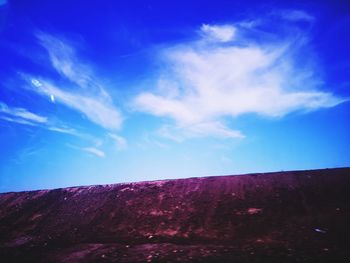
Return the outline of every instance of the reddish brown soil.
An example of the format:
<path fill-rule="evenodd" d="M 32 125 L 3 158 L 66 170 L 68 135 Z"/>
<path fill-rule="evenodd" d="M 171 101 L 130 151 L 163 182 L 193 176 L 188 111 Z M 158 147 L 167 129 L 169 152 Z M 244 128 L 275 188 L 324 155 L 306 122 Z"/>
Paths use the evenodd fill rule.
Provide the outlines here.
<path fill-rule="evenodd" d="M 82 187 L 0 194 L 0 262 L 179 262 L 266 262 L 270 263 L 297 262 L 350 262 L 350 168 L 331 169 L 213 177 Z"/>

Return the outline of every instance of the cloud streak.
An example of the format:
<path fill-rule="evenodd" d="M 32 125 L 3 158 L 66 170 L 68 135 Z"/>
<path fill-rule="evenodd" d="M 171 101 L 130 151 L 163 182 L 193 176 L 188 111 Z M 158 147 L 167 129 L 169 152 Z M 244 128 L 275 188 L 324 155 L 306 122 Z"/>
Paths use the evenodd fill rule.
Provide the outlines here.
<path fill-rule="evenodd" d="M 118 150 L 122 150 L 126 148 L 127 146 L 127 140 L 123 137 L 119 135 L 110 133 L 108 134 L 109 138 L 111 138 L 116 146 L 116 147 Z"/>
<path fill-rule="evenodd" d="M 102 86 L 99 81 L 94 75 L 90 65 L 86 63 L 82 63 L 78 57 L 75 49 L 65 41 L 51 35 L 40 32 L 36 34 L 36 35 L 40 45 L 45 48 L 48 53 L 52 67 L 65 78 L 69 80 L 81 88 L 86 90 L 88 89 L 90 93 L 95 93 L 95 95 L 103 97 L 106 100 L 111 100 L 111 98 L 106 90 Z"/>
<path fill-rule="evenodd" d="M 0 113 L 4 113 L 7 115 L 15 118 L 22 122 L 26 120 L 26 123 L 39 124 L 47 123 L 48 120 L 47 117 L 41 116 L 37 114 L 31 112 L 23 108 L 9 107 L 7 104 L 0 102 Z M 15 120 L 16 119 L 6 117 L 9 119 Z"/>
<path fill-rule="evenodd" d="M 98 157 L 103 158 L 105 157 L 105 153 L 102 151 L 96 148 L 92 147 L 87 147 L 85 148 L 80 148 L 84 151 L 94 155 Z"/>
<path fill-rule="evenodd" d="M 316 19 L 314 17 L 307 13 L 301 10 L 283 10 L 277 13 L 276 11 L 276 15 L 277 14 L 283 18 L 290 21 L 301 21 L 312 22 Z"/>
<path fill-rule="evenodd" d="M 214 136 L 226 138 L 241 138 L 245 136 L 239 131 L 232 129 L 229 124 L 236 117 L 251 113 L 270 118 L 280 118 L 295 111 L 304 112 L 335 106 L 345 101 L 328 92 L 319 90 L 319 81 L 315 74 L 314 69 L 310 66 L 300 65 L 295 62 L 296 46 L 291 44 L 299 40 L 294 38 L 289 41 L 258 43 L 249 39 L 240 39 L 234 36 L 239 30 L 232 25 L 203 25 L 201 29 L 198 40 L 169 47 L 162 51 L 162 58 L 167 70 L 161 70 L 159 77 L 155 82 L 157 86 L 152 91 L 140 93 L 135 99 L 133 104 L 136 110 L 171 119 L 176 124 L 163 126 L 160 131 L 160 135 L 177 140 L 200 136 Z"/>
<path fill-rule="evenodd" d="M 122 117 L 119 111 L 115 109 L 115 107 L 107 101 L 106 101 L 101 98 L 96 98 L 88 95 L 84 95 L 77 93 L 69 92 L 59 88 L 49 82 L 44 80 L 32 79 L 31 81 L 33 86 L 35 87 L 33 90 L 38 93 L 45 96 L 54 96 L 56 102 L 61 103 L 69 107 L 82 113 L 91 121 L 107 129 L 115 130 L 120 128 L 122 121 Z"/>
<path fill-rule="evenodd" d="M 215 25 L 203 24 L 201 28 L 201 33 L 204 37 L 206 39 L 223 42 L 228 42 L 233 40 L 235 35 L 236 29 L 234 26 L 230 25 Z"/>
<path fill-rule="evenodd" d="M 65 126 L 54 124 L 50 121 L 48 117 L 45 117 L 31 112 L 24 108 L 11 107 L 4 103 L 0 101 L 0 119 L 10 122 L 25 125 L 39 127 L 46 129 L 50 131 L 67 134 L 83 138 L 84 137 L 89 137 L 80 133 L 74 129 Z"/>
<path fill-rule="evenodd" d="M 69 83 L 64 86 L 69 87 L 69 91 L 60 85 L 56 85 L 54 81 L 32 76 L 24 76 L 30 82 L 33 87 L 33 91 L 50 99 L 54 103 L 60 103 L 83 114 L 92 122 L 108 130 L 118 130 L 121 126 L 123 121 L 123 117 L 119 109 L 114 106 L 112 99 L 108 92 L 102 86 L 97 77 L 95 77 L 91 68 L 88 64 L 82 63 L 78 57 L 74 48 L 66 42 L 50 35 L 41 32 L 36 35 L 40 44 L 48 53 L 52 67 Z"/>

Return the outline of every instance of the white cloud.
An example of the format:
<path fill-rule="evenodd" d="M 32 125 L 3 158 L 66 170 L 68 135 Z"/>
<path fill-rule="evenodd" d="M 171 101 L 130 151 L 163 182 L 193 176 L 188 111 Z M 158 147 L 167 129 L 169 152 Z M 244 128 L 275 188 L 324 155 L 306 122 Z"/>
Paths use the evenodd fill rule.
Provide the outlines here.
<path fill-rule="evenodd" d="M 101 158 L 105 157 L 105 153 L 102 151 L 96 148 L 92 147 L 88 147 L 84 148 L 81 148 L 83 151 L 93 154 L 98 157 L 102 157 Z"/>
<path fill-rule="evenodd" d="M 17 110 L 13 113 L 18 117 L 20 117 L 24 119 L 30 120 L 34 122 L 41 123 L 45 123 L 47 122 L 47 118 L 30 112 L 25 110 L 26 109 L 15 109 Z"/>
<path fill-rule="evenodd" d="M 201 28 L 201 32 L 203 33 L 205 38 L 211 40 L 222 42 L 228 42 L 233 40 L 235 35 L 236 30 L 234 26 L 230 25 L 223 25 L 219 26 L 217 25 L 213 25 L 203 24 Z"/>
<path fill-rule="evenodd" d="M 127 143 L 126 139 L 121 136 L 115 134 L 109 133 L 109 137 L 113 140 L 118 150 L 121 150 L 126 148 L 127 147 Z"/>
<path fill-rule="evenodd" d="M 52 131 L 71 135 L 82 138 L 90 139 L 88 135 L 82 134 L 76 130 L 72 128 L 63 125 L 59 125 L 51 121 L 46 117 L 30 112 L 27 109 L 23 108 L 11 107 L 4 103 L 0 102 L 0 114 L 0 119 L 10 122 L 21 124 L 23 125 L 34 126 L 46 129 Z"/>
<path fill-rule="evenodd" d="M 47 128 L 48 130 L 57 132 L 61 133 L 68 134 L 79 137 L 85 137 L 85 135 L 79 133 L 79 132 L 72 128 L 64 127 L 52 126 L 48 126 Z"/>
<path fill-rule="evenodd" d="M 8 122 L 10 122 L 26 125 L 32 126 L 36 126 L 37 124 L 34 123 L 23 119 L 19 119 L 6 116 L 4 116 L 0 115 L 0 119 L 4 120 Z"/>
<path fill-rule="evenodd" d="M 29 122 L 33 124 L 38 123 L 40 124 L 47 123 L 47 118 L 31 112 L 23 108 L 10 107 L 4 103 L 0 102 L 0 113 L 4 113 L 8 115 L 13 117 L 18 118 L 23 122 L 23 120 L 27 121 L 24 123 L 28 123 Z M 11 118 L 7 118 L 7 119 L 11 119 Z M 12 118 L 13 121 L 14 119 Z"/>
<path fill-rule="evenodd" d="M 49 55 L 51 64 L 56 71 L 61 74 L 61 76 L 70 81 L 71 84 L 67 85 L 74 91 L 68 91 L 53 84 L 53 81 L 43 80 L 40 78 L 24 76 L 36 87 L 33 90 L 40 94 L 47 96 L 53 103 L 57 102 L 65 105 L 84 114 L 89 120 L 107 129 L 112 130 L 119 129 L 122 123 L 122 114 L 113 104 L 111 96 L 103 87 L 100 80 L 94 75 L 90 65 L 86 63 L 82 63 L 78 57 L 74 48 L 65 41 L 44 33 L 38 33 L 37 36 L 39 42 L 47 51 Z"/>
<path fill-rule="evenodd" d="M 292 46 L 289 42 L 264 44 L 246 40 L 238 45 L 230 42 L 222 44 L 219 42 L 206 44 L 205 40 L 213 35 L 205 35 L 201 38 L 197 41 L 170 47 L 163 52 L 167 70 L 161 70 L 159 79 L 155 81 L 158 85 L 154 91 L 141 93 L 134 99 L 134 105 L 137 110 L 149 113 L 158 116 L 167 117 L 175 121 L 175 126 L 165 126 L 159 131 L 163 136 L 177 140 L 195 136 L 217 136 L 226 138 L 243 137 L 241 132 L 229 129 L 227 116 L 232 118 L 246 114 L 252 113 L 267 117 L 282 117 L 294 111 L 308 111 L 331 107 L 346 101 L 327 92 L 318 89 L 318 80 L 314 75 L 314 69 L 307 65 L 300 65 L 295 63 L 296 45 Z M 212 32 L 220 32 L 221 27 L 205 25 L 205 31 Z M 222 36 L 223 43 L 234 36 L 226 37 Z M 231 28 L 231 25 L 225 25 L 221 29 Z M 291 43 L 298 40 L 292 39 Z"/>
<path fill-rule="evenodd" d="M 56 102 L 65 104 L 67 106 L 82 113 L 89 119 L 93 122 L 107 129 L 119 129 L 121 125 L 122 121 L 122 117 L 119 111 L 107 100 L 107 101 L 100 97 L 95 97 L 91 95 L 83 95 L 76 93 L 65 91 L 55 86 L 47 81 L 32 79 L 31 81 L 35 88 L 33 90 L 40 94 L 50 96 L 54 96 Z"/>
<path fill-rule="evenodd" d="M 88 89 L 90 92 L 103 98 L 106 100 L 111 100 L 111 98 L 107 91 L 103 88 L 96 76 L 94 76 L 93 71 L 90 65 L 86 63 L 81 62 L 76 53 L 75 49 L 65 41 L 56 37 L 41 32 L 36 35 L 38 39 L 40 44 L 46 49 L 49 55 L 52 66 L 63 76 L 83 89 Z"/>

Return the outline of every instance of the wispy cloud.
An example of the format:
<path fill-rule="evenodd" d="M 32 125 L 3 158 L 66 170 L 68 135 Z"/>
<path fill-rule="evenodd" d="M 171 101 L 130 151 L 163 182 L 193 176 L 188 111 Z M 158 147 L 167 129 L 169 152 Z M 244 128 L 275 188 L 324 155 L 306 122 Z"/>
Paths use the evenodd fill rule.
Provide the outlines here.
<path fill-rule="evenodd" d="M 157 136 L 153 135 L 155 134 L 145 133 L 142 137 L 142 142 L 138 144 L 139 147 L 144 149 L 146 147 L 152 148 L 157 147 L 164 149 L 169 148 L 169 145 L 166 144 L 158 140 L 160 139 L 155 137 Z"/>
<path fill-rule="evenodd" d="M 181 142 L 187 139 L 197 137 L 205 137 L 209 136 L 221 138 L 243 138 L 245 137 L 240 131 L 231 129 L 229 128 L 219 121 L 213 121 L 211 122 L 196 123 L 188 125 L 162 125 L 160 129 L 156 133 L 162 137 L 167 138 L 177 142 Z"/>
<path fill-rule="evenodd" d="M 87 138 L 88 136 L 84 134 L 82 134 L 75 129 L 67 127 L 62 127 L 50 125 L 50 126 L 47 127 L 48 130 L 65 134 L 67 134 L 75 136 L 82 138 Z"/>
<path fill-rule="evenodd" d="M 121 125 L 122 121 L 122 117 L 119 111 L 110 103 L 100 98 L 87 95 L 83 95 L 78 93 L 69 92 L 59 88 L 49 82 L 44 80 L 32 79 L 31 81 L 34 87 L 35 87 L 34 91 L 42 95 L 47 96 L 54 96 L 57 103 L 61 103 L 69 107 L 82 113 L 89 119 L 93 122 L 107 129 L 119 129 Z"/>
<path fill-rule="evenodd" d="M 93 146 L 84 147 L 70 144 L 66 144 L 66 146 L 72 149 L 80 151 L 91 154 L 92 155 L 102 158 L 104 158 L 106 155 L 104 151 L 98 148 L 101 146 L 95 143 L 95 145 Z"/>
<path fill-rule="evenodd" d="M 42 124 L 43 123 L 47 123 L 47 117 L 41 116 L 37 114 L 31 112 L 26 109 L 22 108 L 10 107 L 6 104 L 2 102 L 0 102 L 0 113 L 4 113 L 9 116 L 14 117 L 22 121 L 22 123 L 24 119 L 25 121 L 33 124 L 38 123 Z M 1 114 L 0 117 L 1 119 Z"/>
<path fill-rule="evenodd" d="M 77 53 L 74 47 L 65 40 L 39 31 L 36 35 L 42 47 L 43 47 L 47 50 L 51 63 L 51 64 L 56 71 L 61 74 L 61 76 L 69 80 L 78 86 L 83 89 L 88 89 L 90 93 L 95 93 L 93 94 L 101 97 L 105 100 L 111 100 L 111 98 L 107 91 L 105 90 L 98 79 L 94 74 L 91 65 L 86 62 L 84 63 L 78 58 Z"/>
<path fill-rule="evenodd" d="M 313 22 L 315 19 L 315 17 L 314 17 L 308 13 L 302 10 L 282 10 L 278 12 L 275 12 L 276 15 L 278 15 L 287 20 L 294 21 L 300 21 Z"/>
<path fill-rule="evenodd" d="M 24 125 L 35 126 L 43 128 L 52 131 L 71 135 L 83 138 L 83 137 L 89 137 L 80 133 L 74 129 L 69 127 L 64 126 L 52 123 L 49 118 L 31 112 L 24 108 L 12 107 L 0 101 L 0 119 L 10 122 L 16 123 Z"/>
<path fill-rule="evenodd" d="M 204 39 L 208 39 L 210 40 L 224 42 L 228 42 L 233 40 L 235 35 L 236 29 L 234 26 L 230 25 L 215 25 L 203 24 L 201 27 L 201 31 L 199 32 L 204 35 Z"/>
<path fill-rule="evenodd" d="M 161 52 L 166 68 L 159 73 L 159 78 L 155 80 L 156 87 L 153 91 L 140 93 L 134 100 L 134 106 L 136 110 L 146 112 L 158 116 L 167 117 L 175 121 L 175 125 L 162 126 L 160 132 L 163 136 L 177 140 L 181 140 L 195 136 L 217 136 L 225 138 L 244 137 L 240 131 L 234 130 L 228 125 L 234 118 L 245 114 L 252 113 L 267 117 L 282 117 L 294 111 L 308 111 L 331 107 L 346 101 L 319 89 L 319 80 L 315 75 L 314 70 L 311 66 L 298 64 L 296 58 L 298 46 L 298 39 L 289 39 L 289 41 L 274 42 L 252 41 L 248 39 L 236 39 L 235 35 L 238 30 L 232 25 L 203 25 L 201 29 L 200 36 L 197 41 L 182 43 L 176 46 L 171 46 Z"/>
<path fill-rule="evenodd" d="M 108 134 L 109 136 L 113 141 L 116 146 L 117 149 L 120 150 L 125 149 L 127 146 L 127 140 L 123 137 L 119 135 L 110 133 Z"/>
<path fill-rule="evenodd" d="M 38 126 L 34 123 L 24 119 L 20 119 L 11 117 L 5 116 L 0 115 L 0 119 L 3 120 L 7 121 L 8 122 L 16 123 L 30 126 Z"/>
<path fill-rule="evenodd" d="M 30 85 L 24 86 L 29 90 L 38 94 L 49 100 L 52 103 L 65 106 L 82 114 L 88 120 L 103 128 L 104 132 L 107 132 L 109 142 L 111 138 L 118 149 L 124 149 L 127 144 L 126 139 L 114 134 L 116 130 L 120 129 L 123 119 L 121 112 L 115 106 L 110 95 L 93 72 L 91 64 L 81 62 L 74 47 L 64 40 L 41 32 L 36 35 L 39 43 L 47 52 L 50 64 L 54 70 L 60 74 L 61 78 L 52 78 L 31 74 L 21 73 L 22 78 Z M 65 115 L 57 115 L 51 119 L 33 113 L 21 108 L 11 108 L 4 104 L 0 104 L 0 113 L 4 113 L 0 118 L 9 122 L 15 122 L 20 124 L 40 127 L 53 132 L 75 136 L 85 141 L 95 142 L 93 147 L 71 147 L 80 151 L 87 152 L 98 157 L 105 157 L 105 152 L 98 147 L 103 143 L 99 138 L 75 129 L 73 124 L 66 125 Z M 98 137 L 103 137 L 106 141 L 106 136 L 99 134 Z"/>
<path fill-rule="evenodd" d="M 56 37 L 41 32 L 36 35 L 40 44 L 47 50 L 52 67 L 68 82 L 65 86 L 71 89 L 64 88 L 60 85 L 56 85 L 54 81 L 47 78 L 24 75 L 25 78 L 30 81 L 34 88 L 32 90 L 48 98 L 54 103 L 60 103 L 84 114 L 89 120 L 102 127 L 109 130 L 116 130 L 120 128 L 123 120 L 120 110 L 116 108 L 109 93 L 104 89 L 99 80 L 94 74 L 91 66 L 86 63 L 82 63 L 78 57 L 74 48 L 65 41 Z"/>
<path fill-rule="evenodd" d="M 84 151 L 92 154 L 96 156 L 101 158 L 105 157 L 105 153 L 103 151 L 93 147 L 88 147 L 84 148 L 80 148 Z"/>

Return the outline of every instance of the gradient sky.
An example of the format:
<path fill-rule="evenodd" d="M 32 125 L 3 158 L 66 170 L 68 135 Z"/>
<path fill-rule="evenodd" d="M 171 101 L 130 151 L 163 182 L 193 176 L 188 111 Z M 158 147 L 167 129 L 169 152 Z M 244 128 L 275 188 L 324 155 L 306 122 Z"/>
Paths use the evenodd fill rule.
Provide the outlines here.
<path fill-rule="evenodd" d="M 106 1 L 19 1 L 0 1 L 0 192 L 82 185 L 112 183 L 201 176 L 350 166 L 350 3 L 346 1 Z"/>

